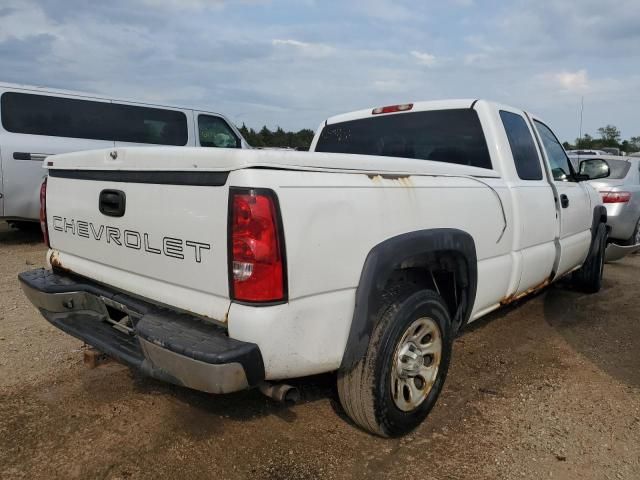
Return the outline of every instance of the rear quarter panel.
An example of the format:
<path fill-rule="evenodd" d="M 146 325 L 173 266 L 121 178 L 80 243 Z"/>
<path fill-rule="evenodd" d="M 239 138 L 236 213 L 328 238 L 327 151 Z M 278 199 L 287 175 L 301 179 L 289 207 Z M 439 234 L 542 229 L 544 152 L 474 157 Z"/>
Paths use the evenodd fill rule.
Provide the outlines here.
<path fill-rule="evenodd" d="M 502 234 L 505 225 L 501 205 L 496 194 L 500 195 L 507 219 L 512 217 L 507 190 L 501 179 L 482 179 L 492 185 L 495 191 L 472 179 L 422 176 L 415 175 L 393 178 L 362 174 L 279 171 L 248 169 L 231 173 L 229 185 L 240 186 L 272 185 L 279 198 L 283 219 L 288 268 L 289 290 L 289 304 L 264 309 L 232 303 L 229 314 L 229 332 L 232 337 L 258 343 L 263 354 L 268 379 L 314 374 L 338 368 L 344 351 L 353 313 L 355 293 L 366 257 L 373 247 L 385 240 L 403 233 L 425 229 L 447 227 L 464 229 L 475 239 L 478 259 L 478 290 L 474 313 L 495 304 L 508 290 L 510 281 L 512 232 L 510 227 Z"/>

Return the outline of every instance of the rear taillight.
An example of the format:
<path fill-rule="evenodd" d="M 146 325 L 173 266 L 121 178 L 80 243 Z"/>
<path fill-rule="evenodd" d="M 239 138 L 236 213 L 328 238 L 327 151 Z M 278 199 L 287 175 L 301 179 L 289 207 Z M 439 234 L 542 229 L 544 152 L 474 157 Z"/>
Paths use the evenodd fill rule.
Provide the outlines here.
<path fill-rule="evenodd" d="M 40 214 L 39 216 L 40 220 L 40 224 L 43 236 L 44 243 L 50 248 L 47 219 L 46 202 L 47 180 L 46 176 L 41 185 L 40 190 Z"/>
<path fill-rule="evenodd" d="M 408 111 L 413 108 L 413 104 L 412 103 L 408 104 L 393 105 L 381 107 L 376 108 L 372 110 L 372 114 L 375 115 L 389 113 Z"/>
<path fill-rule="evenodd" d="M 628 203 L 631 197 L 631 193 L 622 191 L 618 192 L 613 191 L 605 192 L 600 192 L 602 196 L 603 203 L 607 204 L 608 203 Z"/>
<path fill-rule="evenodd" d="M 284 260 L 284 246 L 277 199 L 273 191 L 258 189 L 232 189 L 230 195 L 230 234 L 229 238 L 230 276 L 231 299 L 249 302 L 277 302 L 286 300 L 286 274 Z"/>

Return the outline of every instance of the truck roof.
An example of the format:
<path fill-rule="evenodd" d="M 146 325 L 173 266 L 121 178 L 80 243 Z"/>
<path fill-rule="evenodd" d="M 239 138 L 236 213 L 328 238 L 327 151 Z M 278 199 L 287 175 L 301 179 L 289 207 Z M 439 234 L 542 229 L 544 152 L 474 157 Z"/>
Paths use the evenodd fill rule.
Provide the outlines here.
<path fill-rule="evenodd" d="M 477 100 L 473 99 L 451 99 L 449 100 L 442 100 L 407 102 L 401 105 L 412 105 L 411 112 L 422 111 L 447 109 L 468 108 Z M 354 120 L 371 117 L 375 108 L 379 108 L 380 106 L 340 114 L 330 117 L 326 120 L 325 124 L 331 124 Z M 397 112 L 398 113 L 404 113 L 408 110 Z M 385 113 L 388 114 L 397 114 L 395 113 Z"/>
<path fill-rule="evenodd" d="M 516 110 L 522 111 L 521 109 L 491 101 L 482 99 L 444 99 L 442 100 L 419 101 L 413 102 L 407 102 L 403 104 L 393 105 L 393 107 L 398 106 L 406 106 L 411 105 L 410 109 L 386 113 L 376 113 L 375 115 L 393 115 L 403 113 L 435 110 L 456 109 L 460 109 L 471 108 L 476 102 L 483 101 L 500 107 L 501 106 Z M 378 106 L 369 108 L 345 113 L 329 117 L 322 125 L 326 125 L 367 118 L 374 116 L 373 111 L 384 107 Z"/>

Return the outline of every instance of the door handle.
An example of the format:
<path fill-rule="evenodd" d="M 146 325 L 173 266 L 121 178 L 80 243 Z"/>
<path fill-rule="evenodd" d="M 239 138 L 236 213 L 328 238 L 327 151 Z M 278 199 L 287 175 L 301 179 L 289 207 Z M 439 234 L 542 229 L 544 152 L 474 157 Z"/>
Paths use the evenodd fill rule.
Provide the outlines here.
<path fill-rule="evenodd" d="M 115 217 L 121 217 L 124 215 L 126 206 L 126 198 L 125 193 L 119 190 L 101 190 L 99 198 L 99 211 L 105 215 Z"/>
<path fill-rule="evenodd" d="M 569 199 L 566 194 L 561 194 L 560 196 L 560 200 L 562 208 L 567 208 L 569 205 Z"/>

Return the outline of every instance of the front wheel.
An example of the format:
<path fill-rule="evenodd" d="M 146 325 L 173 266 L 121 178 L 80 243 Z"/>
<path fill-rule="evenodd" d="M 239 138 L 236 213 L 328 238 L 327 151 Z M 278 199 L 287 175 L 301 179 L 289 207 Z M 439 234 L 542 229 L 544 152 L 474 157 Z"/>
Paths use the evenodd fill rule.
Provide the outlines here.
<path fill-rule="evenodd" d="M 575 272 L 573 277 L 579 288 L 586 293 L 596 293 L 601 289 L 602 285 L 603 272 L 605 260 L 605 252 L 607 244 L 608 233 L 605 224 L 600 224 L 597 231 L 594 245 L 595 249 L 580 269 Z"/>
<path fill-rule="evenodd" d="M 446 304 L 440 295 L 430 290 L 417 290 L 415 284 L 395 286 L 383 293 L 384 302 L 377 316 L 377 324 L 372 333 L 365 356 L 352 369 L 338 373 L 338 390 L 341 403 L 352 420 L 366 431 L 385 437 L 403 435 L 414 429 L 423 421 L 435 404 L 445 381 L 451 355 L 452 343 L 452 332 L 450 316 Z"/>

